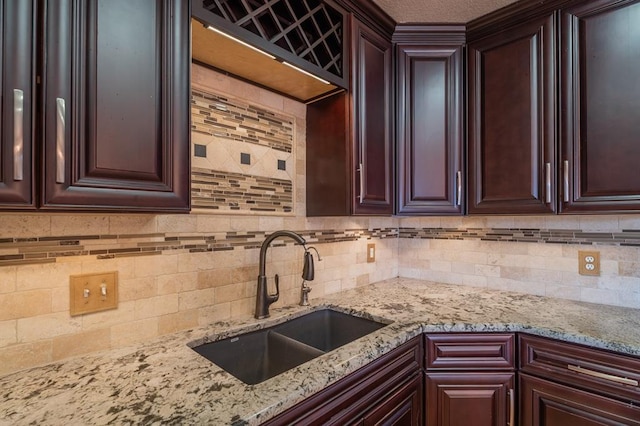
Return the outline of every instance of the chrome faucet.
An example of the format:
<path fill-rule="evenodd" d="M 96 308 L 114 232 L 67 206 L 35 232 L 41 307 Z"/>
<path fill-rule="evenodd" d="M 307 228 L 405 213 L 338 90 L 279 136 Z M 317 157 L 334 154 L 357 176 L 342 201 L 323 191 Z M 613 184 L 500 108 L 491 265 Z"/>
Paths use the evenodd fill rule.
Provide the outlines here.
<path fill-rule="evenodd" d="M 272 241 L 280 237 L 289 237 L 305 248 L 305 262 L 302 277 L 304 281 L 310 281 L 314 279 L 314 274 L 313 259 L 306 246 L 306 242 L 304 238 L 295 232 L 284 230 L 280 230 L 271 234 L 263 241 L 260 252 L 259 274 L 257 280 L 257 294 L 256 301 L 255 318 L 260 319 L 269 317 L 269 306 L 279 299 L 279 278 L 276 273 L 275 278 L 276 294 L 268 294 L 266 271 L 266 253 Z"/>

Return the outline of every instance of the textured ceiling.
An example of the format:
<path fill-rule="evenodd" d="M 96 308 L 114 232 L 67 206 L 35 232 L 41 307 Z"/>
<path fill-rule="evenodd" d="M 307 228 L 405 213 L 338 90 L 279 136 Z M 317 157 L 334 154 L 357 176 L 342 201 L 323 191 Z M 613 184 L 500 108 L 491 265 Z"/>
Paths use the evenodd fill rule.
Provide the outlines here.
<path fill-rule="evenodd" d="M 517 0 L 372 0 L 377 4 L 393 18 L 397 23 L 412 23 L 416 22 L 431 23 L 466 23 L 485 14 L 515 2 Z"/>

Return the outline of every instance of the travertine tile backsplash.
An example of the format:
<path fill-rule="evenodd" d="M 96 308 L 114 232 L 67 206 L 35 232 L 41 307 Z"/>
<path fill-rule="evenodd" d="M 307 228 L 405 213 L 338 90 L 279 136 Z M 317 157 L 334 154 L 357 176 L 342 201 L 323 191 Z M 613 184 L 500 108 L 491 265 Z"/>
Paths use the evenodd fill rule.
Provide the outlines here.
<path fill-rule="evenodd" d="M 165 334 L 216 321 L 253 314 L 260 244 L 265 234 L 282 228 L 300 232 L 317 247 L 324 259 L 316 264 L 316 278 L 311 284 L 310 299 L 389 278 L 403 276 L 640 308 L 640 219 L 640 215 L 583 216 L 396 218 L 305 218 L 305 170 L 304 105 L 194 65 L 193 79 L 258 105 L 296 117 L 296 165 L 292 169 L 294 211 L 288 215 L 181 214 L 177 215 L 124 215 L 0 214 L 0 374 L 81 354 L 138 343 Z M 119 309 L 75 317 L 69 316 L 69 275 L 116 270 L 119 274 Z M 284 240 L 269 252 L 267 275 L 280 274 L 282 295 L 275 307 L 298 302 L 302 267 L 302 249 Z M 577 250 L 583 248 L 599 250 L 602 256 L 602 276 L 586 277 L 577 274 Z M 366 243 L 376 242 L 376 263 L 366 263 Z"/>

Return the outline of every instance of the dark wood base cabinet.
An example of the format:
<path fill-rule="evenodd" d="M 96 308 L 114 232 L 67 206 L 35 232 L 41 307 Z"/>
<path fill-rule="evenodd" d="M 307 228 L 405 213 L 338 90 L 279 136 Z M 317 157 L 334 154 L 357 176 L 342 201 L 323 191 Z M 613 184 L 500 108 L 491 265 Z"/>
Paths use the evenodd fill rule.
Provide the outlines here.
<path fill-rule="evenodd" d="M 431 426 L 499 426 L 506 425 L 514 409 L 512 401 L 515 378 L 515 372 L 506 372 L 504 373 L 430 373 L 426 375 L 426 425 Z"/>
<path fill-rule="evenodd" d="M 609 425 L 640 425 L 640 407 L 595 394 L 524 374 L 519 375 L 519 384 L 521 415 L 520 426 L 586 426 Z"/>
<path fill-rule="evenodd" d="M 340 425 L 374 425 L 417 426 L 422 425 L 422 411 L 423 391 L 422 370 L 423 348 L 421 335 L 404 344 L 370 364 L 358 370 L 265 423 L 265 425 Z"/>

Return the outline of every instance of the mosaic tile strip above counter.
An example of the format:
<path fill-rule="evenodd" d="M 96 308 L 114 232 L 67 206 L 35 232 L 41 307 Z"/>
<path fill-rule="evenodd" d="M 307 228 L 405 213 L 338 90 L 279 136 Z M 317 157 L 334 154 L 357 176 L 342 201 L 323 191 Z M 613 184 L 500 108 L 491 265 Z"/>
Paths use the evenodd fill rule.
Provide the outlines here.
<path fill-rule="evenodd" d="M 177 235 L 161 233 L 134 235 L 98 235 L 30 238 L 0 238 L 0 267 L 4 266 L 55 263 L 56 259 L 72 256 L 92 256 L 98 259 L 109 259 L 125 257 L 159 255 L 165 252 L 180 253 L 209 252 L 259 248 L 265 238 L 270 232 L 257 231 L 253 232 L 224 232 L 205 235 Z M 372 229 L 324 230 L 297 231 L 306 239 L 308 245 L 370 239 L 398 238 L 398 233 L 396 228 L 376 228 Z M 292 241 L 283 239 L 273 242 L 275 246 L 293 245 Z"/>
<path fill-rule="evenodd" d="M 289 180 L 266 178 L 241 174 L 219 172 L 193 167 L 191 183 L 192 206 L 195 208 L 225 212 L 234 211 L 270 212 L 292 213 L 293 209 L 293 183 Z"/>
<path fill-rule="evenodd" d="M 399 238 L 440 239 L 497 241 L 569 244 L 580 244 L 587 245 L 598 244 L 628 246 L 640 246 L 640 230 L 623 230 L 619 232 L 599 232 L 565 229 L 526 229 L 504 228 L 406 228 L 400 227 L 399 232 Z"/>

